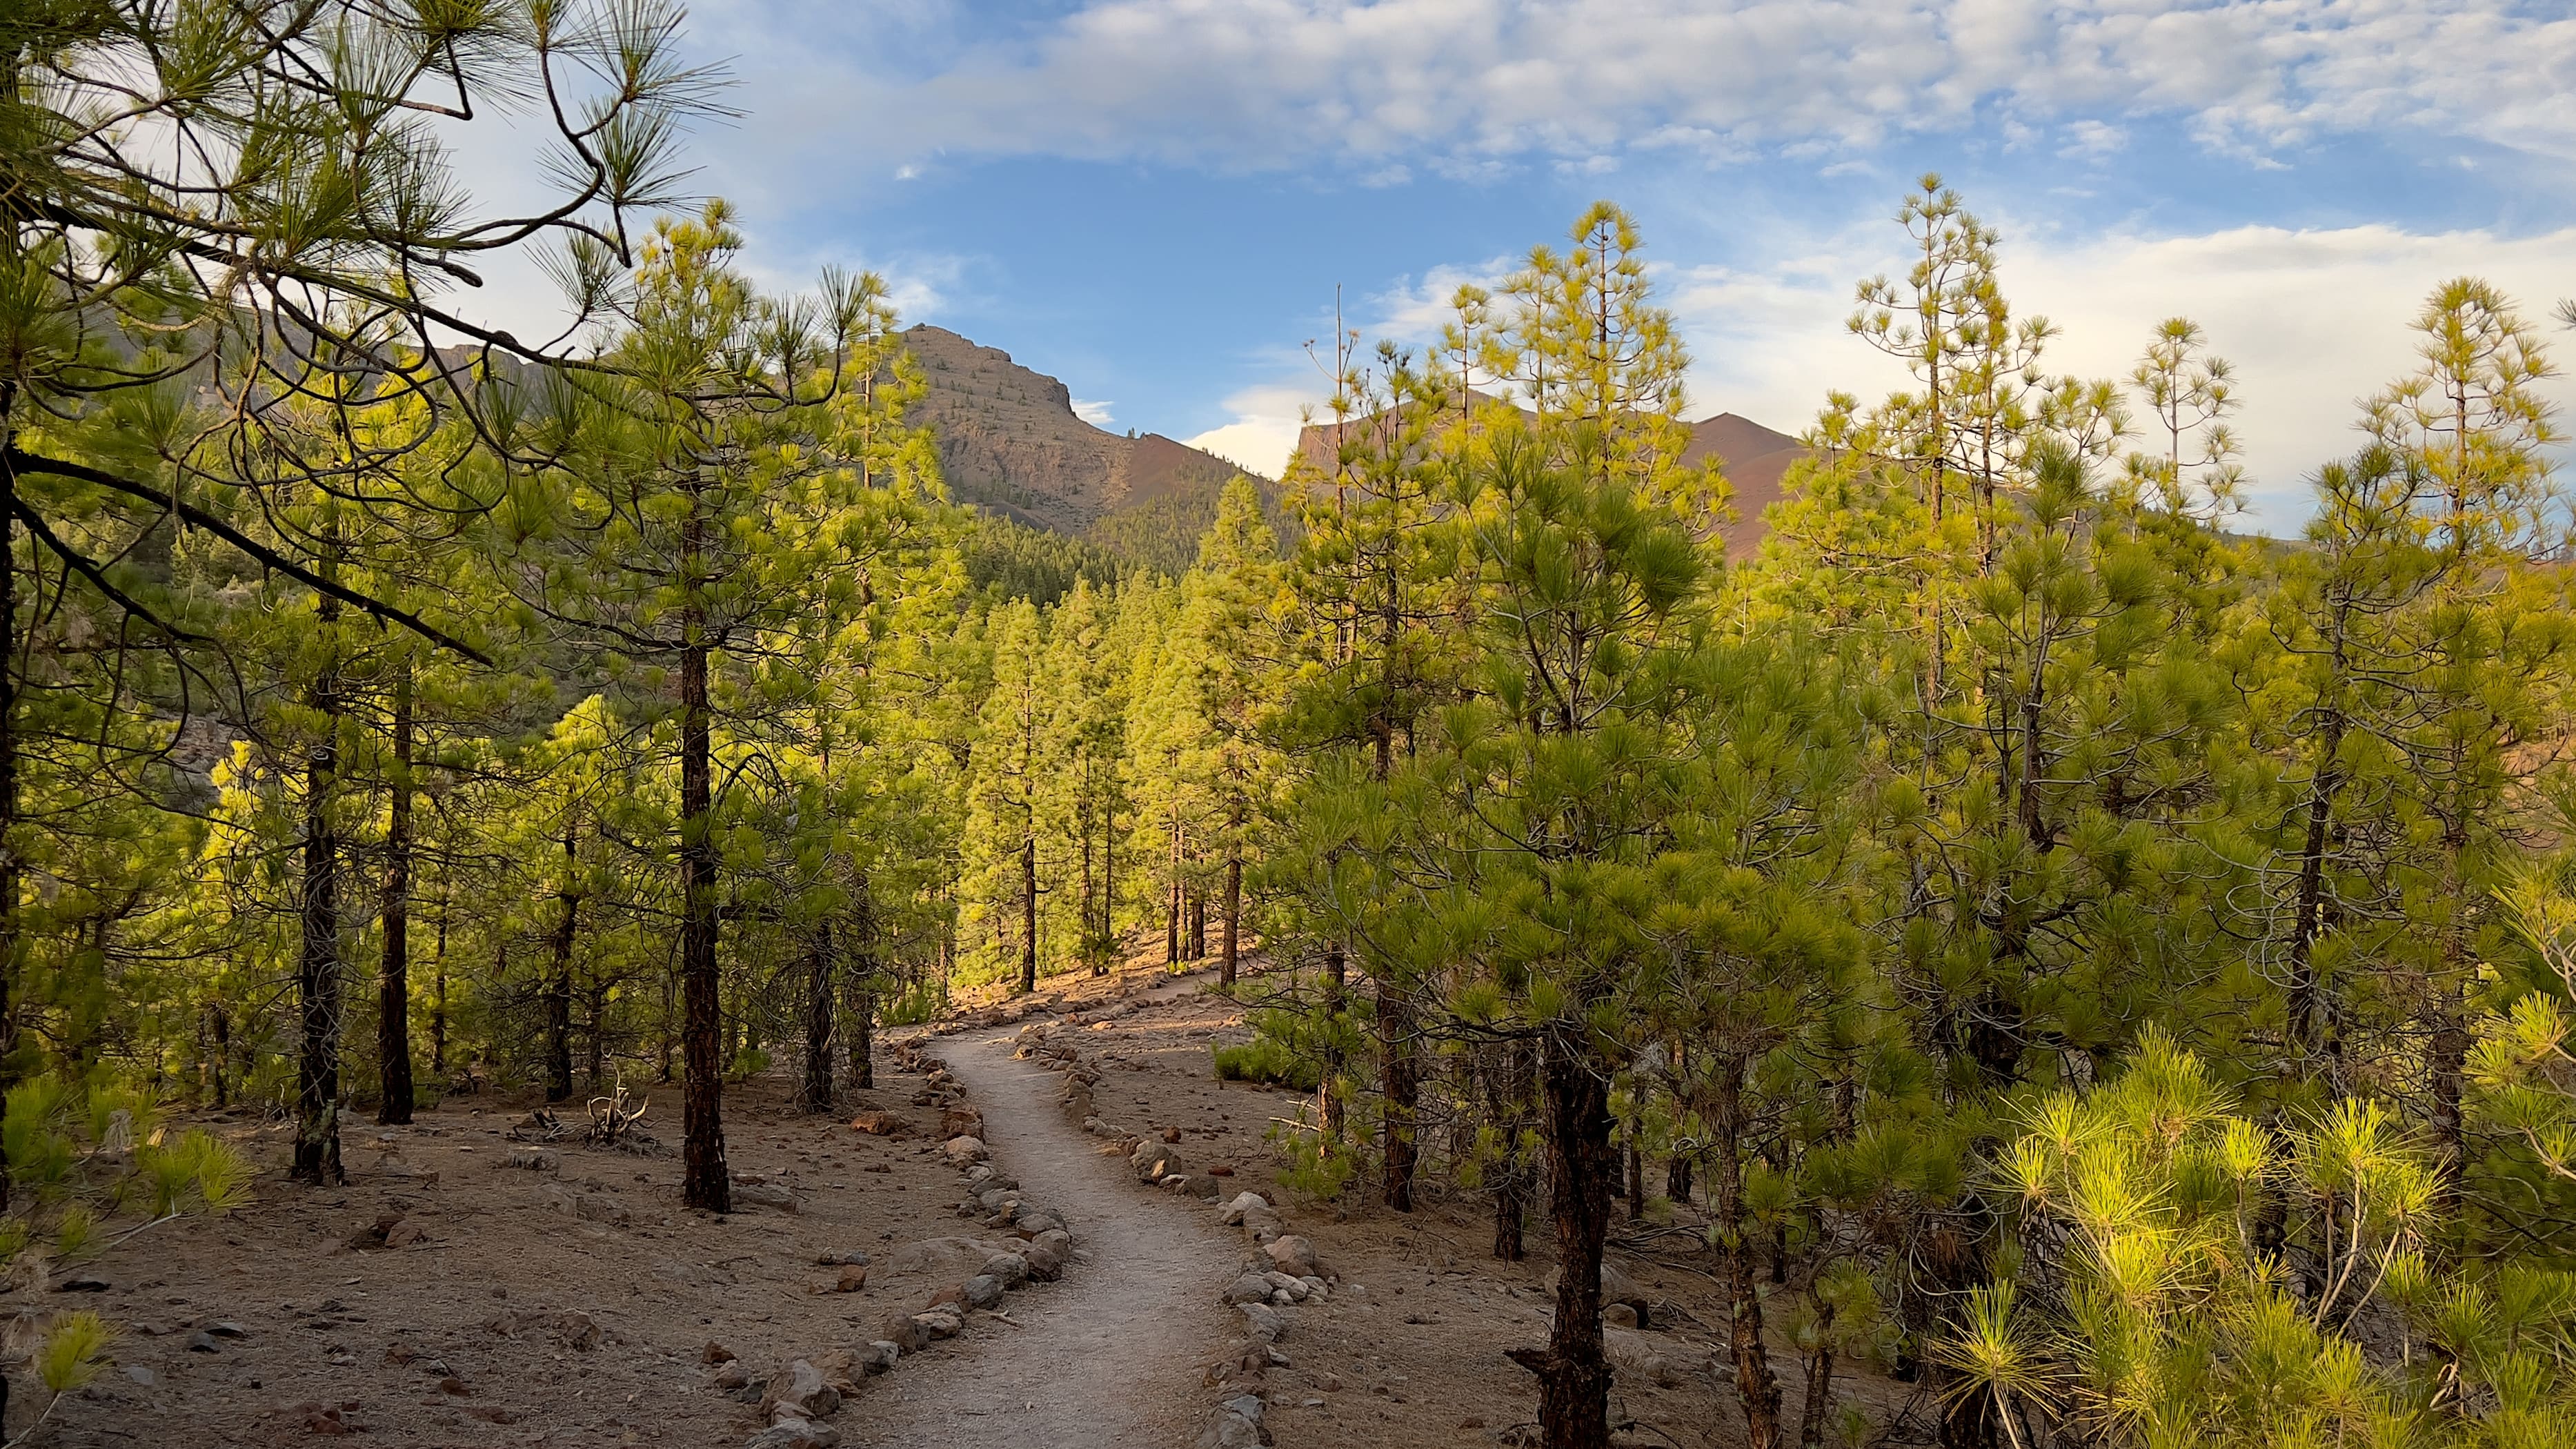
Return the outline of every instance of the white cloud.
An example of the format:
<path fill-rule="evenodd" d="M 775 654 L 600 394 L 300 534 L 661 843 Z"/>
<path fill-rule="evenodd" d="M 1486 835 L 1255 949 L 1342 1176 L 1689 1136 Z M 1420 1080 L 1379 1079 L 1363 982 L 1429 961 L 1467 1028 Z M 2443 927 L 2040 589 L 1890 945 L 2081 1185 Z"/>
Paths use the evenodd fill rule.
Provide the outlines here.
<path fill-rule="evenodd" d="M 813 126 L 762 127 L 763 149 L 785 136 L 869 137 L 866 155 L 1035 154 L 1259 167 L 1307 164 L 1322 156 L 1389 159 L 1423 153 L 1457 162 L 1540 153 L 1581 162 L 1625 146 L 1684 145 L 1732 156 L 1748 145 L 1866 147 L 1892 136 L 1952 129 L 1991 112 L 2013 127 L 2145 115 L 2183 117 L 2210 146 L 2253 154 L 2327 132 L 2397 128 L 2564 157 L 2576 155 L 2576 15 L 2487 0 L 1496 0 L 1094 0 L 1054 20 L 971 32 L 949 16 L 939 44 L 903 47 L 875 73 L 852 57 L 871 54 L 809 3 L 755 6 L 723 28 L 771 117 L 800 112 Z"/>
<path fill-rule="evenodd" d="M 1071 409 L 1079 419 L 1095 427 L 1106 429 L 1113 425 L 1112 403 L 1105 401 L 1089 401 L 1076 398 L 1071 400 Z"/>
<path fill-rule="evenodd" d="M 1224 400 L 1234 421 L 1181 441 L 1266 477 L 1279 478 L 1293 452 L 1307 413 L 1321 395 L 1321 389 L 1290 383 L 1269 383 L 1241 390 Z"/>
<path fill-rule="evenodd" d="M 2306 479 L 2319 464 L 2356 448 L 2356 403 L 2415 366 L 2411 320 L 2435 284 L 2461 274 L 2483 275 L 2519 299 L 2530 322 L 2546 328 L 2553 300 L 2575 287 L 2576 229 L 2520 239 L 2476 231 L 2422 234 L 2374 225 L 2300 232 L 2254 225 L 2197 236 L 2116 235 L 2065 244 L 2037 241 L 2007 247 L 2003 285 L 2021 315 L 2044 315 L 2063 330 L 2045 358 L 2051 372 L 2124 379 L 2157 321 L 2184 312 L 2203 324 L 2214 350 L 2238 365 L 2239 430 L 2255 485 L 2256 523 L 2275 532 L 2296 527 L 2307 511 Z M 1732 410 L 1793 432 L 1810 421 L 1830 387 L 1873 396 L 1906 383 L 1894 365 L 1844 331 L 1854 281 L 1897 260 L 1874 225 L 1767 266 L 1681 268 L 1669 274 L 1670 298 L 1694 355 L 1694 413 Z M 2563 414 L 2576 414 L 2576 383 L 2563 376 L 2544 386 Z M 2560 333 L 2562 356 L 2576 342 Z"/>

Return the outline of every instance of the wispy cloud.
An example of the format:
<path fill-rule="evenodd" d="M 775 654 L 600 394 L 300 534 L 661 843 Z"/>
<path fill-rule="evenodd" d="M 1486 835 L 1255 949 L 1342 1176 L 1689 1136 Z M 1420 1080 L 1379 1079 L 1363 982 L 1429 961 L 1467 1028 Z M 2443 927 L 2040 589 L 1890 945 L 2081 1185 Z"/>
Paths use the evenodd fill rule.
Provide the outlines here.
<path fill-rule="evenodd" d="M 1079 419 L 1095 427 L 1107 429 L 1114 425 L 1113 404 L 1107 401 L 1092 401 L 1075 398 L 1071 400 L 1071 409 Z"/>
<path fill-rule="evenodd" d="M 1891 137 L 1943 132 L 1995 114 L 2034 126 L 2096 121 L 2103 129 L 2068 133 L 2079 148 L 2107 144 L 2124 116 L 2181 117 L 2209 147 L 2255 154 L 2328 132 L 2395 128 L 2562 157 L 2576 156 L 2576 18 L 2559 8 L 2459 0 L 1601 0 L 1095 0 L 1047 21 L 977 33 L 934 4 L 890 67 L 873 50 L 816 38 L 815 5 L 755 5 L 724 27 L 765 100 L 807 112 L 817 137 L 863 136 L 877 164 L 929 152 L 1155 160 L 1231 168 L 1302 167 L 1318 158 L 1445 158 L 1451 166 L 1525 155 L 1612 165 L 1621 147 L 1687 146 L 1725 156 L 1745 146 L 1867 148 Z"/>

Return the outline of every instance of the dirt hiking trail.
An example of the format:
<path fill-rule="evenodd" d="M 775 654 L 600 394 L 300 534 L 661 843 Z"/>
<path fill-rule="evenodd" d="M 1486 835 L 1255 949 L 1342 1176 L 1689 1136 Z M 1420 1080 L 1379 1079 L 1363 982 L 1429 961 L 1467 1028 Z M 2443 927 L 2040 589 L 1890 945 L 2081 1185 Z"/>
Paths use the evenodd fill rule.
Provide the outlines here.
<path fill-rule="evenodd" d="M 1168 1201 L 1140 1190 L 1123 1162 L 1068 1121 L 1057 1102 L 1058 1077 L 1012 1058 L 1011 1031 L 966 1034 L 931 1049 L 967 1087 L 967 1101 L 982 1110 L 993 1157 L 1030 1195 L 1066 1216 L 1080 1254 L 1056 1286 L 1012 1300 L 1006 1310 L 1022 1329 L 983 1337 L 967 1352 L 926 1357 L 889 1376 L 838 1420 L 846 1443 L 878 1449 L 1134 1449 L 1191 1443 L 1207 1416 L 1212 1394 L 1200 1386 L 1200 1361 L 1225 1339 L 1229 1324 L 1219 1297 L 1243 1253 L 1195 1202 Z"/>

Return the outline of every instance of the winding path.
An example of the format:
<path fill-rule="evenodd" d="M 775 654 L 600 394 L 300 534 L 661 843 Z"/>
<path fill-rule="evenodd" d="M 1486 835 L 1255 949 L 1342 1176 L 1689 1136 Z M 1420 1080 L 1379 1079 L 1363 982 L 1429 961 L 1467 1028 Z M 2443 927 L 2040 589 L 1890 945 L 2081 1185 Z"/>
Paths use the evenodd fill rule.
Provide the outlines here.
<path fill-rule="evenodd" d="M 1064 1118 L 1055 1074 L 1010 1058 L 1012 1035 L 1005 1032 L 956 1038 L 936 1049 L 985 1116 L 988 1146 L 1033 1202 L 1064 1214 L 1081 1255 L 1057 1283 L 1010 1296 L 1003 1308 L 1024 1327 L 984 1326 L 977 1340 L 905 1365 L 867 1392 L 836 1420 L 846 1443 L 876 1449 L 1158 1449 L 1190 1443 L 1207 1418 L 1213 1398 L 1199 1383 L 1199 1362 L 1227 1333 L 1219 1292 L 1233 1273 L 1241 1248 L 1197 1208 L 1140 1192 L 1120 1160 Z"/>

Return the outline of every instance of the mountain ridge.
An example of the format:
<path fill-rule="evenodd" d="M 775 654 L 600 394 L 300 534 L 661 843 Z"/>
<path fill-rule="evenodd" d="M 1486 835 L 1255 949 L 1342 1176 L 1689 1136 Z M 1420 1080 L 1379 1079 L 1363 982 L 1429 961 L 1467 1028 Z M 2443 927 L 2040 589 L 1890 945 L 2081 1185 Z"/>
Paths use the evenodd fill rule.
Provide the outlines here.
<path fill-rule="evenodd" d="M 932 324 L 919 324 L 902 333 L 928 384 L 911 417 L 932 427 L 950 497 L 1031 528 L 1095 544 L 1140 563 L 1177 575 L 1189 566 L 1225 485 L 1238 476 L 1251 478 L 1274 516 L 1280 499 L 1276 480 L 1180 441 L 1154 432 L 1115 434 L 1078 416 L 1067 384 L 1016 361 L 1009 353 Z M 1730 411 L 1694 422 L 1686 463 L 1716 457 L 1733 487 L 1735 518 L 1722 528 L 1730 557 L 1749 556 L 1762 534 L 1761 511 L 1780 497 L 1783 475 L 1807 451 L 1798 439 Z M 1301 430 L 1297 451 L 1329 467 L 1334 424 L 1310 424 Z"/>

